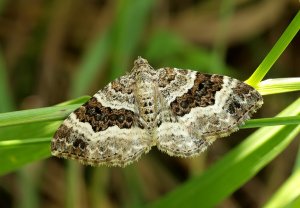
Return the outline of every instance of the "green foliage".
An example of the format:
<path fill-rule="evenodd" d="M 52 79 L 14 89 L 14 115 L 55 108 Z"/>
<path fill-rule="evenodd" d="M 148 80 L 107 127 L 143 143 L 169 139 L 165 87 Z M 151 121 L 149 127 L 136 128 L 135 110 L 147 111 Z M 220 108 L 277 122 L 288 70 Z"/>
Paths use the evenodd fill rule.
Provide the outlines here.
<path fill-rule="evenodd" d="M 264 208 L 281 207 L 299 207 L 299 203 L 300 191 L 299 186 L 300 188 L 300 168 L 293 173 L 281 187 L 273 196 L 264 207 Z"/>
<path fill-rule="evenodd" d="M 61 120 L 82 104 L 82 102 L 86 101 L 88 97 L 83 97 L 66 102 L 58 106 L 38 109 L 26 110 L 0 114 L 0 165 L 1 163 L 0 174 L 2 175 L 11 171 L 16 170 L 26 164 L 38 160 L 44 159 L 50 156 L 50 148 L 49 144 L 54 132 L 58 127 L 61 122 Z"/>
<path fill-rule="evenodd" d="M 300 78 L 280 78 L 276 79 L 271 79 L 265 80 L 259 83 L 257 87 L 257 90 L 263 95 L 274 94 L 286 92 L 299 91 L 300 89 Z"/>
<path fill-rule="evenodd" d="M 264 77 L 282 53 L 298 32 L 300 28 L 300 12 L 298 12 L 294 19 L 292 21 L 284 32 L 280 38 L 266 57 L 261 63 L 252 75 L 246 82 L 248 84 L 254 86 L 258 85 L 259 83 Z"/>

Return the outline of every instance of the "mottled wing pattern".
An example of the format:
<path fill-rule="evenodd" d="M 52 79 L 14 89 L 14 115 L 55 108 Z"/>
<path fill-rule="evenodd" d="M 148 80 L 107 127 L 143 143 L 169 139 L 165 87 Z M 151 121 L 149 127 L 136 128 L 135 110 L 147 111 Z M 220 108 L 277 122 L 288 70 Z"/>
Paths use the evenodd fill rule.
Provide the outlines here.
<path fill-rule="evenodd" d="M 137 114 L 134 95 L 133 93 L 135 81 L 130 75 L 126 75 L 115 80 L 107 85 L 104 89 L 99 91 L 86 103 L 76 110 L 64 121 L 55 134 L 51 144 L 51 150 L 53 155 L 69 159 L 75 159 L 84 164 L 95 165 L 124 166 L 138 159 L 142 153 L 149 152 L 151 145 L 151 138 L 148 132 L 144 128 Z"/>
<path fill-rule="evenodd" d="M 182 70 L 174 68 L 163 68 L 158 70 L 159 76 L 159 82 L 160 100 L 162 108 L 160 113 L 157 130 L 157 145 L 159 149 L 171 155 L 185 157 L 194 156 L 205 150 L 215 139 L 226 136 L 235 131 L 238 130 L 238 126 L 242 124 L 262 105 L 263 101 L 261 95 L 252 87 L 238 80 L 225 76 L 205 74 L 189 70 Z"/>

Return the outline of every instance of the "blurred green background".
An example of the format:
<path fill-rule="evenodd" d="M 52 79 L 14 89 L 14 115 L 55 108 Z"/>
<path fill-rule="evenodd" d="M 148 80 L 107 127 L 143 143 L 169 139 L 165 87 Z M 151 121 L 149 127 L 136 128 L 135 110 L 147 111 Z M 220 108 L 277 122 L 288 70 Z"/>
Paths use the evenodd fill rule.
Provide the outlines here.
<path fill-rule="evenodd" d="M 136 57 L 141 56 L 147 59 L 154 68 L 167 66 L 228 75 L 243 80 L 248 78 L 265 57 L 299 9 L 299 2 L 295 0 L 222 0 L 190 0 L 186 1 L 174 0 L 155 1 L 151 0 L 91 0 L 87 1 L 81 0 L 17 0 L 11 1 L 0 0 L 0 112 L 4 112 L 49 106 L 84 95 L 92 95 L 109 82 L 130 70 Z M 52 158 L 30 164 L 15 172 L 0 177 L 0 207 L 139 207 L 158 199 L 190 178 L 200 174 L 254 130 L 242 130 L 229 137 L 218 141 L 199 157 L 191 159 L 172 158 L 154 149 L 128 168 L 85 167 L 73 162 Z M 295 140 L 283 153 L 263 169 L 258 174 L 217 207 L 260 207 L 287 178 L 292 170 L 297 152 L 299 141 Z M 265 78 L 290 77 L 300 77 L 300 38 L 299 33 Z M 274 116 L 299 96 L 298 92 L 265 96 L 265 104 L 255 117 L 270 117 Z"/>

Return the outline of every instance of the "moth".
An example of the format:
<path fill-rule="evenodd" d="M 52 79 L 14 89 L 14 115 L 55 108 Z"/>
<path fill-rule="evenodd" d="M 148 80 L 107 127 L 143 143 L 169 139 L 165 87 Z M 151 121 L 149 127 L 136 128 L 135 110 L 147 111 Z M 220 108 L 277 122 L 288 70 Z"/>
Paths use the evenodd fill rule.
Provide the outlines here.
<path fill-rule="evenodd" d="M 74 159 L 84 164 L 95 166 L 103 165 L 112 166 L 125 166 L 139 159 L 143 153 L 147 153 L 154 146 L 171 156 L 186 157 L 193 157 L 198 155 L 218 138 L 227 136 L 234 132 L 262 106 L 263 98 L 254 88 L 239 80 L 226 76 L 214 74 L 206 74 L 195 71 L 166 67 L 155 70 L 146 59 L 139 57 L 134 61 L 134 66 L 130 73 L 116 79 L 100 90 L 88 101 L 69 115 L 63 122 L 56 132 L 51 142 L 51 149 L 52 155 L 68 159 Z"/>

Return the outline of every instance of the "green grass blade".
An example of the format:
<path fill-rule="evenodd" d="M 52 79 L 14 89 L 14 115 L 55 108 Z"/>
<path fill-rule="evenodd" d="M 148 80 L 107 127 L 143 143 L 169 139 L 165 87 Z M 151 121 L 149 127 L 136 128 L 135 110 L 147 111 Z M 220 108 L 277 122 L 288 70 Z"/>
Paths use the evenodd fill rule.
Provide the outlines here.
<path fill-rule="evenodd" d="M 55 131 L 62 121 L 52 122 L 56 120 L 62 120 L 72 111 L 86 101 L 90 97 L 82 97 L 80 98 L 62 103 L 58 106 L 13 112 L 0 114 L 0 165 L 0 175 L 13 171 L 28 163 L 46 158 L 50 156 L 50 141 Z"/>
<path fill-rule="evenodd" d="M 84 96 L 78 98 L 61 103 L 55 106 L 36 109 L 24 110 L 5 113 L 0 114 L 0 127 L 3 127 L 15 125 L 26 124 L 39 122 L 52 121 L 56 121 L 65 119 L 69 114 L 77 108 L 79 107 L 91 97 L 88 96 Z"/>
<path fill-rule="evenodd" d="M 248 84 L 252 86 L 256 87 L 258 84 L 264 77 L 265 76 L 272 66 L 283 52 L 294 37 L 298 32 L 300 28 L 300 11 L 298 11 L 298 12 L 287 28 L 279 39 L 269 53 L 261 63 L 252 75 L 246 82 Z"/>
<path fill-rule="evenodd" d="M 0 114 L 0 127 L 1 127 L 24 124 L 40 122 L 47 121 L 54 121 L 61 120 L 65 118 L 73 111 L 77 108 L 82 104 L 72 104 L 74 105 L 62 106 L 57 106 L 35 109 L 18 111 Z"/>
<path fill-rule="evenodd" d="M 300 147 L 299 147 L 293 172 L 292 174 L 289 178 L 280 188 L 275 194 L 265 205 L 266 206 L 270 207 L 273 205 L 271 204 L 276 204 L 281 205 L 288 208 L 296 208 L 300 207 L 300 198 L 299 189 L 300 185 L 299 184 L 300 178 L 299 173 L 300 175 Z M 293 185 L 297 184 L 297 186 L 296 187 Z"/>
<path fill-rule="evenodd" d="M 294 171 L 298 171 L 296 170 L 300 169 L 300 145 L 298 148 L 298 151 L 295 164 L 294 167 Z"/>
<path fill-rule="evenodd" d="M 56 106 L 65 106 L 75 104 L 81 104 L 86 102 L 92 97 L 88 96 L 83 96 L 70 100 L 57 104 Z"/>
<path fill-rule="evenodd" d="M 269 79 L 265 80 L 259 83 L 257 87 L 255 88 L 259 91 L 261 95 L 265 95 L 272 94 L 283 93 L 295 91 L 299 91 L 300 89 L 300 78 L 296 77 L 297 78 L 287 78 Z"/>
<path fill-rule="evenodd" d="M 23 145 L 18 144 L 10 145 L 0 146 L 0 175 L 3 175 L 11 171 L 18 169 L 28 163 L 46 158 L 50 156 L 50 148 L 49 141 L 50 140 L 46 139 L 43 141 L 41 139 L 39 143 L 35 142 L 31 144 L 21 144 Z M 36 138 L 32 139 L 28 139 L 31 140 L 36 140 Z"/>
<path fill-rule="evenodd" d="M 289 116 L 287 117 L 281 117 L 267 118 L 253 119 L 246 121 L 245 125 L 241 126 L 240 129 L 252 128 L 256 128 L 268 126 L 288 125 L 296 124 L 300 124 L 300 116 Z"/>
<path fill-rule="evenodd" d="M 9 126 L 5 127 L 1 127 L 0 134 L 0 176 L 11 171 L 16 170 L 28 163 L 46 158 L 50 156 L 50 140 L 53 135 L 55 130 L 57 129 L 61 122 L 34 122 L 36 123 Z"/>
<path fill-rule="evenodd" d="M 288 208 L 299 208 L 300 206 L 300 197 L 297 198 L 286 207 Z"/>
<path fill-rule="evenodd" d="M 0 148 L 9 148 L 22 147 L 23 145 L 32 144 L 37 144 L 46 142 L 50 142 L 51 140 L 51 138 L 47 137 L 43 138 L 32 138 L 24 140 L 25 139 L 13 140 L 4 140 L 0 141 Z"/>
<path fill-rule="evenodd" d="M 300 169 L 299 169 L 293 173 L 289 178 L 273 196 L 263 207 L 265 208 L 282 207 L 288 207 L 289 203 L 290 204 L 296 199 L 300 196 Z"/>
<path fill-rule="evenodd" d="M 214 207 L 231 194 L 243 184 L 252 177 L 267 164 L 285 149 L 287 146 L 300 131 L 300 125 L 290 125 L 288 126 L 265 127 L 260 129 L 250 136 L 243 142 L 231 151 L 201 175 L 190 180 L 149 207 L 156 207 Z M 279 116 L 294 116 L 300 114 L 300 98 L 278 115 Z"/>

